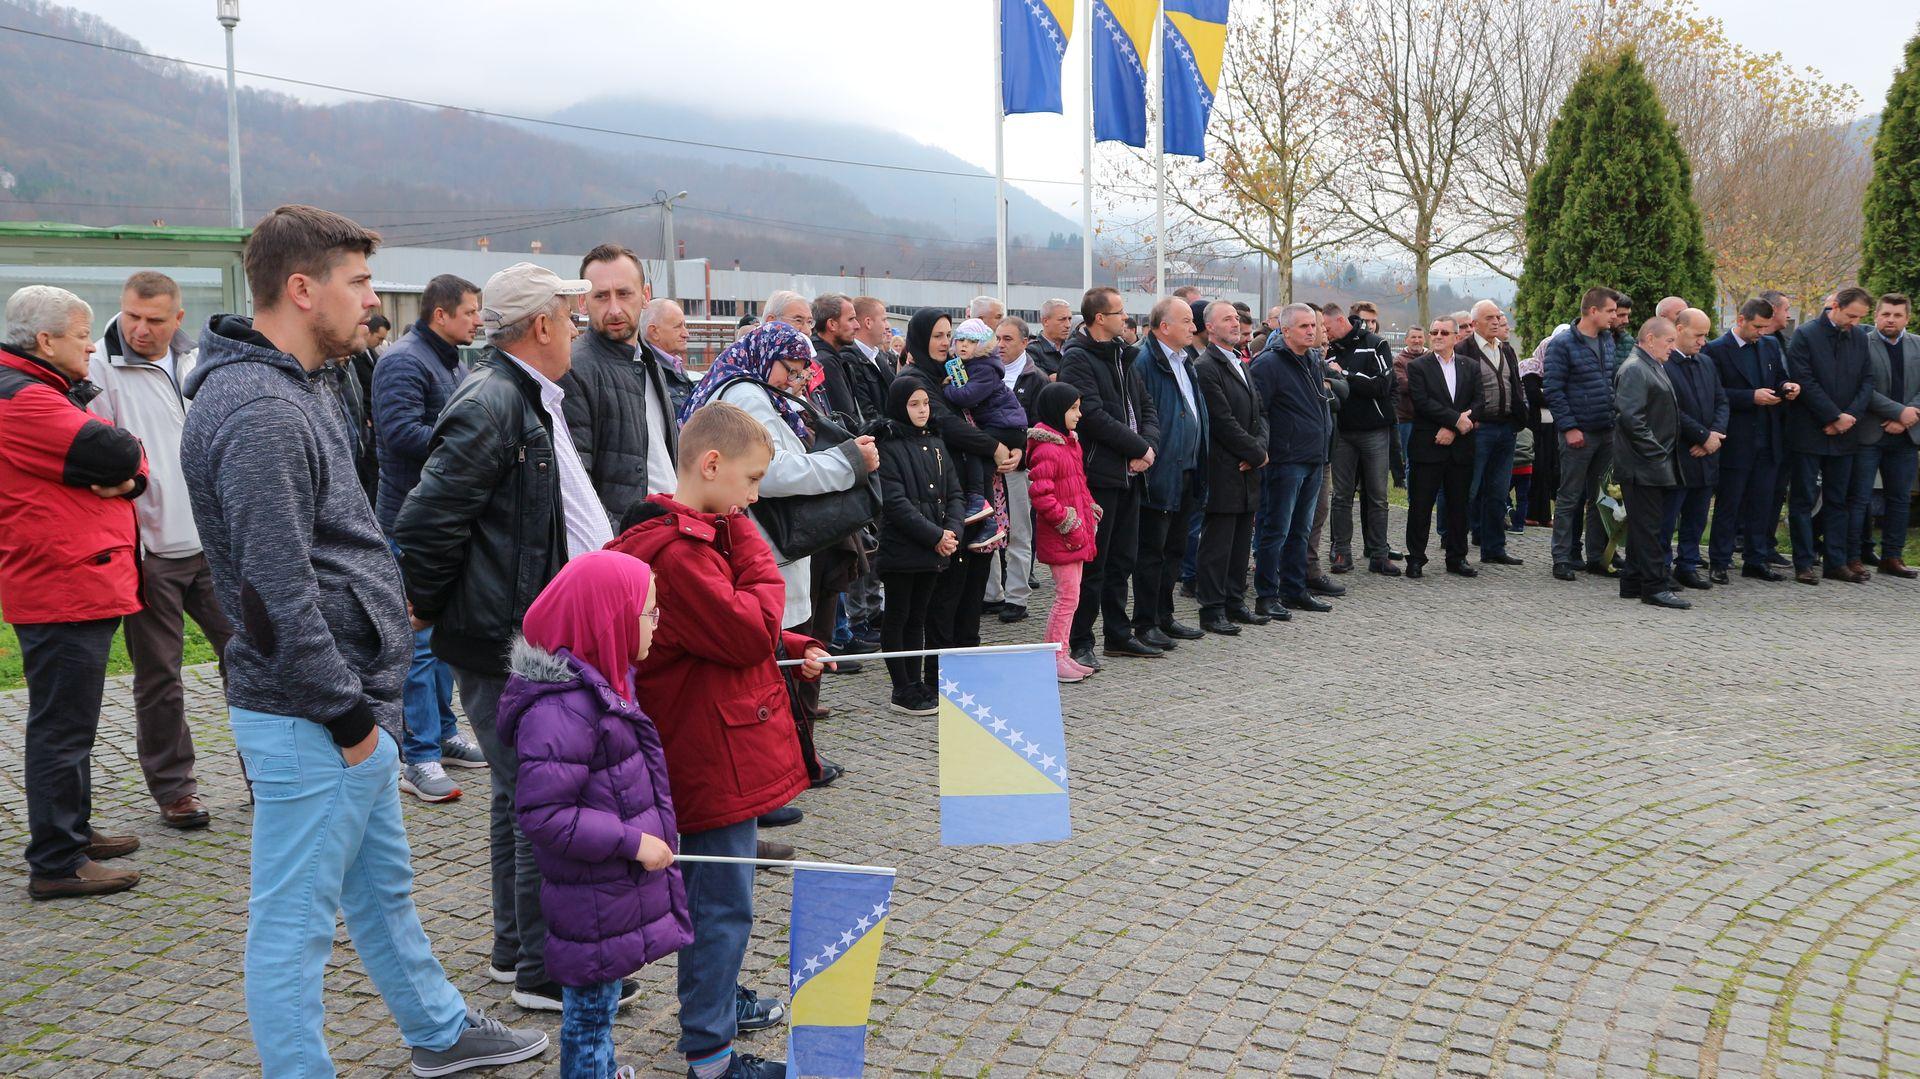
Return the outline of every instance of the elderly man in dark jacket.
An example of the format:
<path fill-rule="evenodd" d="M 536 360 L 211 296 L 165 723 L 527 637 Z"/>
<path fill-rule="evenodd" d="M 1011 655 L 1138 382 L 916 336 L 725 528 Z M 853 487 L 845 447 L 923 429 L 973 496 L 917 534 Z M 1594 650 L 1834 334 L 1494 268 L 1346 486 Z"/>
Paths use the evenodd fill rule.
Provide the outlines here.
<path fill-rule="evenodd" d="M 1700 540 L 1706 528 L 1711 497 L 1718 482 L 1721 452 L 1729 424 L 1730 410 L 1727 394 L 1721 386 L 1715 362 L 1701 350 L 1712 326 L 1708 315 L 1699 309 L 1687 308 L 1680 312 L 1676 325 L 1676 346 L 1664 368 L 1676 393 L 1680 442 L 1676 454 L 1679 483 L 1669 498 L 1662 523 L 1662 542 L 1672 542 L 1673 579 L 1686 588 L 1705 590 L 1712 586 L 1700 568 Z"/>
<path fill-rule="evenodd" d="M 1543 360 L 1542 392 L 1560 435 L 1558 451 L 1560 481 L 1554 509 L 1552 543 L 1553 576 L 1559 580 L 1573 581 L 1576 565 L 1577 533 L 1585 506 L 1585 550 L 1588 572 L 1611 577 L 1613 569 L 1600 559 L 1608 538 L 1596 500 L 1612 456 L 1614 345 L 1608 333 L 1614 322 L 1619 295 L 1603 286 L 1586 291 L 1577 323 L 1549 341 Z"/>
<path fill-rule="evenodd" d="M 1137 551 L 1143 483 L 1140 475 L 1153 465 L 1159 434 L 1157 412 L 1137 372 L 1126 364 L 1123 336 L 1125 313 L 1119 293 L 1108 286 L 1088 290 L 1082 301 L 1083 328 L 1069 338 L 1063 352 L 1059 380 L 1080 389 L 1082 416 L 1077 433 L 1082 444 L 1087 480 L 1101 516 L 1096 535 L 1096 556 L 1084 569 L 1081 596 L 1069 638 L 1074 660 L 1099 669 L 1093 654 L 1095 616 L 1102 617 L 1105 655 L 1139 658 L 1158 658 L 1164 651 L 1135 637 L 1125 602 Z"/>
<path fill-rule="evenodd" d="M 611 525 L 616 526 L 635 504 L 656 493 L 671 493 L 676 485 L 678 426 L 669 377 L 671 366 L 639 336 L 639 325 L 651 297 L 639 259 L 632 251 L 616 244 L 602 244 L 583 257 L 579 274 L 592 285 L 584 300 L 590 328 L 571 345 L 571 369 L 563 379 L 565 423 Z"/>
<path fill-rule="evenodd" d="M 1666 365 L 1677 336 L 1673 322 L 1655 316 L 1642 325 L 1636 349 L 1615 374 L 1615 422 L 1612 433 L 1614 478 L 1620 485 L 1627 515 L 1627 548 L 1619 586 L 1621 598 L 1637 598 L 1649 605 L 1678 609 L 1690 608 L 1691 602 L 1676 596 L 1670 588 L 1666 538 L 1661 531 L 1668 499 L 1680 480 L 1675 456 L 1680 444 L 1679 404 Z"/>
<path fill-rule="evenodd" d="M 1207 412 L 1188 352 L 1196 337 L 1191 304 L 1177 298 L 1162 298 L 1149 316 L 1149 333 L 1141 339 L 1139 354 L 1131 366 L 1151 397 L 1159 421 L 1160 437 L 1153 466 L 1147 471 L 1136 569 L 1133 625 L 1136 638 L 1163 651 L 1175 648 L 1178 640 L 1199 638 L 1203 633 L 1174 619 L 1173 590 L 1186 548 L 1195 499 L 1200 495 L 1204 480 L 1199 470 L 1206 465 Z"/>
<path fill-rule="evenodd" d="M 1266 420 L 1268 439 L 1255 559 L 1257 613 L 1281 620 L 1291 619 L 1290 609 L 1321 611 L 1331 609 L 1308 592 L 1308 543 L 1332 425 L 1319 364 L 1310 353 L 1318 332 L 1318 315 L 1304 303 L 1283 307 L 1281 328 L 1250 367 L 1255 394 Z"/>
<path fill-rule="evenodd" d="M 1820 512 L 1825 578 L 1864 584 L 1871 576 L 1864 570 L 1849 569 L 1848 562 L 1858 560 L 1858 550 L 1848 548 L 1847 502 L 1858 436 L 1856 425 L 1871 421 L 1868 413 L 1873 391 L 1866 332 L 1860 324 L 1870 309 L 1871 296 L 1865 289 L 1850 287 L 1837 292 L 1832 308 L 1796 329 L 1786 353 L 1789 376 L 1802 390 L 1788 409 L 1785 422 L 1787 446 L 1795 454 L 1789 516 L 1796 581 L 1815 586 L 1823 574 L 1815 567 L 1814 498 L 1823 494 Z"/>
<path fill-rule="evenodd" d="M 1209 344 L 1194 363 L 1207 417 L 1206 502 L 1196 568 L 1196 589 L 1203 631 L 1224 635 L 1238 635 L 1240 624 L 1263 625 L 1271 620 L 1245 607 L 1246 581 L 1255 513 L 1259 506 L 1261 470 L 1268 460 L 1266 415 L 1251 375 L 1236 353 L 1241 329 L 1235 308 L 1225 301 L 1217 301 L 1207 307 Z"/>
<path fill-rule="evenodd" d="M 1880 478 L 1885 501 L 1881 556 L 1876 563 L 1881 572 L 1901 578 L 1920 578 L 1920 572 L 1902 561 L 1910 514 L 1910 494 L 1914 485 L 1920 440 L 1920 339 L 1907 331 L 1912 308 L 1908 295 L 1890 292 L 1878 298 L 1874 331 L 1867 336 L 1874 389 L 1873 414 L 1881 435 L 1856 461 L 1852 530 L 1858 535 L 1860 558 L 1874 561 L 1867 518 L 1875 474 Z"/>
<path fill-rule="evenodd" d="M 1523 560 L 1507 553 L 1506 543 L 1507 494 L 1512 476 L 1517 435 L 1527 422 L 1526 396 L 1519 371 L 1519 360 L 1509 340 L 1506 315 L 1493 300 L 1482 300 L 1473 305 L 1471 326 L 1461 328 L 1457 350 L 1462 358 L 1478 366 L 1481 376 L 1481 395 L 1474 412 L 1476 422 L 1474 472 L 1469 488 L 1468 524 L 1483 564 L 1520 565 Z"/>

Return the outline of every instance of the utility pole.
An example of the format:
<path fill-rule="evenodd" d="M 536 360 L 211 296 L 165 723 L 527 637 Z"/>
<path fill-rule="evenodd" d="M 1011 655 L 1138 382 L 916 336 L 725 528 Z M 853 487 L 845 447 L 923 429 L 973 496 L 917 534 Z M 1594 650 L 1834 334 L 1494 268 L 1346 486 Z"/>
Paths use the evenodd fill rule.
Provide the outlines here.
<path fill-rule="evenodd" d="M 662 189 L 656 191 L 655 197 L 662 211 L 663 244 L 666 262 L 664 298 L 676 299 L 676 273 L 677 251 L 675 245 L 673 221 L 673 205 L 676 201 L 683 200 L 688 196 L 688 192 L 684 190 L 670 196 Z"/>
<path fill-rule="evenodd" d="M 240 20 L 238 0 L 217 0 L 217 21 L 224 27 L 226 43 L 228 132 L 228 161 L 230 185 L 230 225 L 235 228 L 244 228 L 241 168 L 235 68 L 234 30 Z"/>

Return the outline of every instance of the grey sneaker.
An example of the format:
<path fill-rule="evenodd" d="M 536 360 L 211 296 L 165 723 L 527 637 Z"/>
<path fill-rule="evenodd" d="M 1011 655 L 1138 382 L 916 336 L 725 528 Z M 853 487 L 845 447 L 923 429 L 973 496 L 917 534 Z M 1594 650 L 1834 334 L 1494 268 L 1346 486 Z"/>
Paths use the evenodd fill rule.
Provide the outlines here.
<path fill-rule="evenodd" d="M 509 1064 L 539 1056 L 548 1048 L 549 1040 L 545 1033 L 533 1030 L 513 1030 L 469 1006 L 466 1029 L 451 1047 L 438 1051 L 415 1047 L 411 1051 L 411 1071 L 414 1076 L 433 1077 L 453 1074 L 474 1068 Z"/>
<path fill-rule="evenodd" d="M 465 738 L 456 735 L 440 742 L 443 766 L 475 769 L 488 767 L 488 763 L 479 747 Z"/>
<path fill-rule="evenodd" d="M 461 789 L 450 780 L 439 762 L 429 761 L 405 766 L 399 784 L 401 789 L 428 803 L 444 802 L 460 798 Z"/>

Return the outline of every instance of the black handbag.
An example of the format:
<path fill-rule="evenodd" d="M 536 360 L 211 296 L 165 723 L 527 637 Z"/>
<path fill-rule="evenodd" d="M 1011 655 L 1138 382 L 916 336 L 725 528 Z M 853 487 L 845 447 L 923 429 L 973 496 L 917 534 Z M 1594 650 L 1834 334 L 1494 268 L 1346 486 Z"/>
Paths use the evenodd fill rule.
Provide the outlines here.
<path fill-rule="evenodd" d="M 877 520 L 882 506 L 877 474 L 870 472 L 846 490 L 819 494 L 762 498 L 750 508 L 751 515 L 779 556 L 790 563 L 836 547 Z M 738 377 L 716 390 L 709 400 L 718 400 L 732 382 L 749 382 L 782 396 L 802 409 L 814 436 L 809 453 L 832 448 L 852 440 L 855 435 L 834 421 L 824 417 L 804 398 L 772 389 L 756 380 Z"/>

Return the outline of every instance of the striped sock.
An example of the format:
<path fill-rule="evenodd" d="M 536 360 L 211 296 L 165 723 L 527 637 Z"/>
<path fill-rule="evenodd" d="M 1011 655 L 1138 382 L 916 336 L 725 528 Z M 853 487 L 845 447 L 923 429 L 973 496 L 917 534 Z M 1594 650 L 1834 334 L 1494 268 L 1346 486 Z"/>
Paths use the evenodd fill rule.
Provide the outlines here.
<path fill-rule="evenodd" d="M 688 1064 L 697 1079 L 717 1079 L 727 1073 L 731 1064 L 733 1052 L 730 1044 L 717 1052 L 701 1058 L 688 1058 Z"/>

